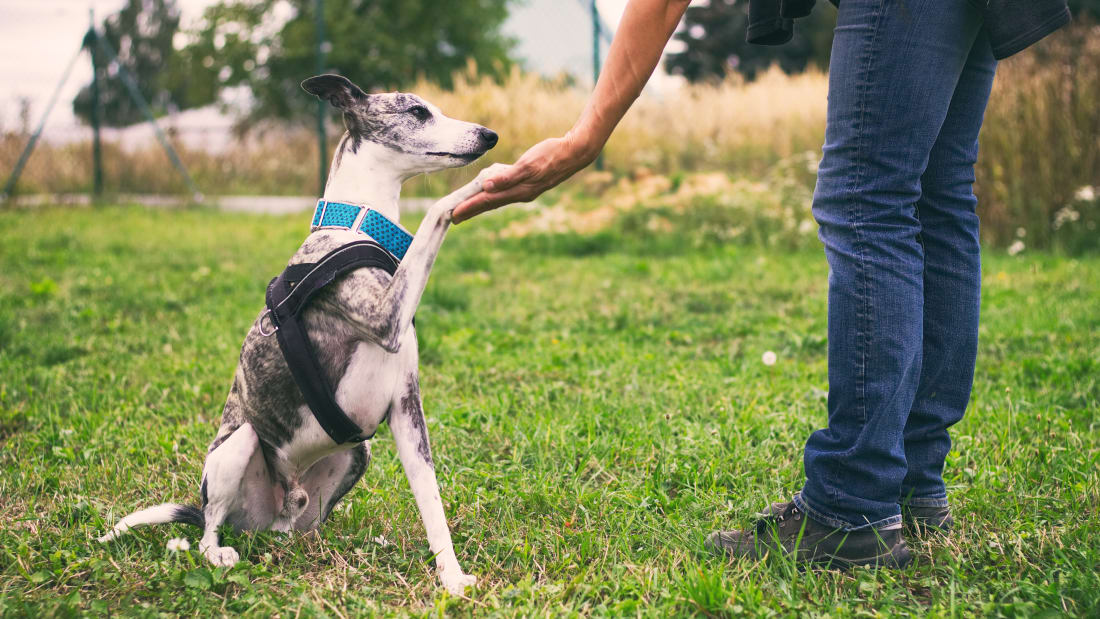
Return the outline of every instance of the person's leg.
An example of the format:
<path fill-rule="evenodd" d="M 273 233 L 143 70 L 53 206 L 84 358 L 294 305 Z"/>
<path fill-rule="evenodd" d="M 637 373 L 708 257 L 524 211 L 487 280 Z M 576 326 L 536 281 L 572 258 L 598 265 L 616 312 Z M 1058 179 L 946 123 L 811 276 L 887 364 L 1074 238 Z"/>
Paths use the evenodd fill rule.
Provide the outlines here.
<path fill-rule="evenodd" d="M 908 471 L 903 436 L 921 376 L 924 330 L 925 256 L 916 204 L 922 196 L 921 180 L 982 25 L 981 12 L 970 3 L 956 0 L 844 0 L 840 5 L 830 65 L 826 139 L 813 206 L 829 265 L 829 427 L 810 436 L 805 451 L 806 484 L 790 503 L 773 506 L 753 529 L 714 532 L 706 545 L 734 555 L 756 557 L 780 548 L 800 559 L 845 564 L 905 565 L 909 554 L 899 530 L 901 485 Z"/>
<path fill-rule="evenodd" d="M 829 428 L 815 432 L 807 442 L 804 458 L 807 482 L 794 502 L 815 521 L 846 530 L 889 527 L 900 522 L 898 501 L 907 466 L 902 433 L 916 394 L 921 369 L 924 316 L 924 255 L 915 205 L 921 196 L 921 178 L 949 109 L 950 102 L 982 23 L 980 12 L 969 3 L 956 0 L 846 0 L 840 4 L 831 65 L 826 139 L 813 208 L 830 267 L 829 298 Z"/>
<path fill-rule="evenodd" d="M 975 209 L 977 200 L 973 192 L 974 168 L 978 152 L 978 136 L 997 67 L 987 33 L 983 28 L 974 44 L 955 90 L 944 124 L 931 151 L 927 168 L 921 178 L 922 194 L 916 206 L 924 252 L 924 306 L 922 364 L 915 400 L 904 428 L 904 450 L 908 471 L 901 485 L 901 503 L 915 512 L 929 515 L 933 526 L 949 525 L 946 492 L 941 472 L 951 444 L 947 428 L 961 420 L 969 400 L 976 360 L 980 295 L 980 261 L 979 224 Z"/>

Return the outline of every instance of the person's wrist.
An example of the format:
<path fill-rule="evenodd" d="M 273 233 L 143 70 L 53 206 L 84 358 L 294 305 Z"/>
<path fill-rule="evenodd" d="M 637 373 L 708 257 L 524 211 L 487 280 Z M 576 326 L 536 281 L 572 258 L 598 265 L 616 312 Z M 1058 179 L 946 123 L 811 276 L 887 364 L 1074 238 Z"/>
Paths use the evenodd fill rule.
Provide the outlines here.
<path fill-rule="evenodd" d="M 567 155 L 574 168 L 578 170 L 586 166 L 596 159 L 602 147 L 602 142 L 587 132 L 575 128 L 568 131 L 563 138 L 567 146 Z"/>

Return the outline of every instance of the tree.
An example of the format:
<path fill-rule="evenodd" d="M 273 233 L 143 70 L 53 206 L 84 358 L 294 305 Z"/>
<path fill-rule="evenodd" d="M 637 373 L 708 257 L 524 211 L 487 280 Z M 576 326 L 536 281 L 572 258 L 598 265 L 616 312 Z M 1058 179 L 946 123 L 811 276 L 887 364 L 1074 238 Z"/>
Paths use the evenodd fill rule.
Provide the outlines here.
<path fill-rule="evenodd" d="M 128 0 L 124 8 L 104 21 L 99 34 L 117 54 L 119 61 L 134 79 L 140 92 L 156 114 L 205 105 L 214 100 L 212 90 L 197 88 L 180 56 L 174 53 L 173 40 L 179 30 L 179 11 L 174 0 Z M 144 120 L 144 115 L 128 91 L 119 72 L 109 70 L 109 57 L 98 48 L 95 55 L 103 124 L 110 126 L 127 126 Z M 92 111 L 91 84 L 82 87 L 73 101 L 73 113 L 84 122 L 90 122 Z M 94 37 L 86 37 L 85 47 L 96 45 Z"/>
<path fill-rule="evenodd" d="M 834 7 L 825 0 L 818 0 L 810 16 L 795 20 L 793 40 L 780 46 L 751 45 L 745 41 L 749 0 L 712 0 L 706 4 L 687 8 L 682 27 L 674 37 L 684 44 L 684 51 L 668 54 L 665 68 L 671 73 L 685 76 L 690 82 L 721 78 L 734 69 L 751 80 L 761 70 L 776 62 L 787 73 L 800 72 L 812 63 L 823 69 L 827 67 L 836 15 Z M 1100 20 L 1100 0 L 1067 0 L 1076 19 Z"/>
<path fill-rule="evenodd" d="M 810 16 L 796 20 L 793 39 L 786 44 L 775 46 L 752 45 L 746 42 L 746 31 L 748 23 L 748 0 L 712 0 L 708 4 L 688 7 L 682 27 L 674 37 L 685 45 L 682 52 L 669 54 L 665 64 L 669 73 L 682 75 L 691 81 L 723 78 L 732 69 L 752 80 L 758 72 L 776 62 L 787 73 L 802 72 L 810 63 L 822 68 L 827 68 L 836 13 L 833 6 L 823 0 L 817 2 Z"/>
<path fill-rule="evenodd" d="M 325 71 L 344 74 L 366 90 L 400 88 L 421 76 L 449 87 L 453 73 L 466 67 L 471 59 L 482 72 L 503 73 L 509 66 L 508 53 L 514 43 L 500 32 L 509 0 L 451 0 L 443 3 L 432 0 L 324 0 L 324 24 L 327 38 Z M 315 109 L 312 97 L 304 96 L 298 84 L 317 72 L 315 0 L 224 0 L 206 10 L 203 23 L 194 40 L 183 51 L 189 66 L 202 68 L 219 89 L 244 87 L 251 93 L 253 102 L 246 121 L 264 118 L 303 119 Z"/>

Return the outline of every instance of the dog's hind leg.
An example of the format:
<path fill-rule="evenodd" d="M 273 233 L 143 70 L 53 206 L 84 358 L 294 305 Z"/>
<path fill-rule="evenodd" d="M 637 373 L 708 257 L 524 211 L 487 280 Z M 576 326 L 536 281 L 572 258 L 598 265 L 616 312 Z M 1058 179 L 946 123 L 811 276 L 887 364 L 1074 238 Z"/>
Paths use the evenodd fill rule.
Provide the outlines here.
<path fill-rule="evenodd" d="M 199 544 L 199 551 L 215 566 L 232 566 L 238 559 L 238 554 L 233 548 L 219 546 L 218 527 L 228 521 L 239 528 L 264 528 L 271 522 L 275 508 L 275 500 L 271 482 L 256 433 L 250 424 L 244 423 L 208 455 L 204 466 L 201 490 L 203 502 L 204 532 Z"/>
<path fill-rule="evenodd" d="M 371 455 L 369 442 L 364 442 L 350 449 L 327 456 L 313 465 L 300 479 L 300 485 L 307 492 L 309 499 L 306 509 L 297 518 L 294 523 L 294 528 L 298 530 L 308 530 L 316 528 L 328 518 L 333 508 L 354 486 L 361 477 L 369 464 Z"/>
<path fill-rule="evenodd" d="M 476 584 L 476 577 L 463 572 L 456 557 L 436 478 L 420 395 L 417 375 L 413 372 L 407 377 L 406 386 L 401 396 L 394 403 L 389 422 L 396 444 L 399 456 L 412 490 L 425 527 L 431 552 L 435 555 L 438 577 L 446 589 L 454 595 L 461 595 L 466 587 Z"/>

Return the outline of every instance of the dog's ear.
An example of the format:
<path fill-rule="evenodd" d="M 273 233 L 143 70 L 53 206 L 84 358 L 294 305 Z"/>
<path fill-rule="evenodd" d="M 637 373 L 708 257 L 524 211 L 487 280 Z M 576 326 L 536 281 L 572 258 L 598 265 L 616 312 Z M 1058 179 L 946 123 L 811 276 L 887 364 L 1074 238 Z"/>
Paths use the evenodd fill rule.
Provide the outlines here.
<path fill-rule="evenodd" d="M 327 101 L 334 107 L 341 110 L 347 110 L 355 105 L 366 101 L 367 95 L 359 87 L 343 76 L 332 74 L 325 74 L 306 79 L 301 84 L 302 88 L 307 92 Z"/>

